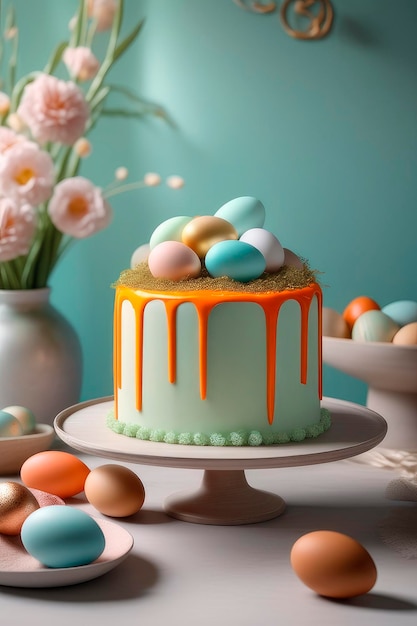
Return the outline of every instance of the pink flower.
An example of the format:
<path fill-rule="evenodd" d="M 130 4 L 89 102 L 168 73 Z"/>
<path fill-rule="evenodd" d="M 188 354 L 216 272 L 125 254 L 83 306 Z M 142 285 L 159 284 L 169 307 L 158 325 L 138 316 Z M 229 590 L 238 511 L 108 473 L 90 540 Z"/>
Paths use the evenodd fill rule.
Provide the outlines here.
<path fill-rule="evenodd" d="M 0 262 L 8 261 L 28 253 L 36 227 L 36 213 L 34 208 L 27 204 L 21 205 L 9 198 L 0 198 Z"/>
<path fill-rule="evenodd" d="M 47 200 L 51 194 L 55 176 L 53 162 L 49 154 L 41 150 L 34 142 L 28 141 L 16 143 L 4 153 L 0 160 L 0 191 L 1 195 L 35 206 Z"/>
<path fill-rule="evenodd" d="M 17 133 L 13 130 L 3 126 L 0 126 L 0 153 L 3 153 L 17 143 L 27 141 L 26 137 Z"/>
<path fill-rule="evenodd" d="M 88 106 L 84 98 L 83 93 L 75 83 L 62 81 L 53 76 L 42 74 L 26 86 L 17 113 L 29 128 L 34 138 L 41 143 L 49 141 L 72 145 L 84 132 L 89 114 Z"/>
<path fill-rule="evenodd" d="M 114 18 L 118 8 L 115 0 L 88 0 L 88 16 L 96 20 L 97 22 L 97 31 L 104 31 L 110 29 L 113 23 Z"/>
<path fill-rule="evenodd" d="M 77 238 L 86 238 L 107 227 L 111 220 L 112 214 L 110 206 L 103 197 L 100 189 L 96 187 L 88 180 L 79 176 L 66 179 L 57 184 L 48 207 L 49 216 L 55 227 L 64 234 Z"/>
<path fill-rule="evenodd" d="M 100 66 L 100 64 L 96 57 L 88 47 L 82 46 L 76 47 L 67 47 L 63 54 L 63 60 L 72 77 L 81 81 L 86 81 L 92 79 L 96 74 Z"/>

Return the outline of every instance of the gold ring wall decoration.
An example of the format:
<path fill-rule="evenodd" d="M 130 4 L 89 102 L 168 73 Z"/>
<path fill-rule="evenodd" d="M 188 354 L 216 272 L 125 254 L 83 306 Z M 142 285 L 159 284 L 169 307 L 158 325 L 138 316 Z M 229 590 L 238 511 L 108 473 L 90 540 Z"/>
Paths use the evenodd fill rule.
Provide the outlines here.
<path fill-rule="evenodd" d="M 334 11 L 330 0 L 283 0 L 280 9 L 280 19 L 284 29 L 287 34 L 297 39 L 310 40 L 320 39 L 326 36 L 330 31 L 333 23 L 334 15 Z M 277 7 L 277 2 L 262 2 L 254 1 L 247 4 L 245 0 L 234 0 L 235 4 L 241 8 L 257 13 L 264 14 L 271 13 L 275 11 Z M 304 28 L 300 29 L 291 26 L 298 21 L 304 22 Z"/>
<path fill-rule="evenodd" d="M 280 18 L 285 31 L 291 36 L 298 39 L 312 40 L 323 38 L 330 32 L 334 16 L 334 12 L 330 0 L 284 0 L 280 10 Z M 295 18 L 302 17 L 307 21 L 306 28 L 302 30 L 297 30 L 291 26 L 288 20 L 289 9 L 291 9 Z"/>

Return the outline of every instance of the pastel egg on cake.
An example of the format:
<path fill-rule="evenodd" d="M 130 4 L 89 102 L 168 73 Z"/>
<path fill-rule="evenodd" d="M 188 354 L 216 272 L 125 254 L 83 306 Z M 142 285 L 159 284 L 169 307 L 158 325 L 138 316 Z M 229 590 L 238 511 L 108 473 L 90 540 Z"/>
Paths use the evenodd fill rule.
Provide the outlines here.
<path fill-rule="evenodd" d="M 266 263 L 265 271 L 271 273 L 276 272 L 283 266 L 285 255 L 284 249 L 276 236 L 269 231 L 263 228 L 253 228 L 244 232 L 240 239 L 240 240 L 250 244 L 259 250 L 264 256 Z"/>
<path fill-rule="evenodd" d="M 253 246 L 240 240 L 234 241 L 223 241 L 218 243 L 211 247 L 206 256 L 205 262 L 207 270 L 212 277 L 219 277 L 226 276 L 240 282 L 248 282 L 260 277 L 265 270 L 266 264 L 265 258 L 259 250 Z"/>
<path fill-rule="evenodd" d="M 176 241 L 166 241 L 159 244 L 151 250 L 148 259 L 149 270 L 155 278 L 165 279 L 177 281 L 190 277 L 195 277 L 199 275 L 201 271 L 201 262 L 195 251 L 183 243 Z"/>
<path fill-rule="evenodd" d="M 187 223 L 182 232 L 182 242 L 194 251 L 200 258 L 204 258 L 211 247 L 218 242 L 228 240 L 237 240 L 238 234 L 234 226 L 229 222 L 221 217 L 211 216 L 199 216 Z"/>
<path fill-rule="evenodd" d="M 256 198 L 251 196 L 242 196 L 233 199 L 227 202 L 216 211 L 215 216 L 220 217 L 230 222 L 236 228 L 239 238 L 246 231 L 253 228 L 262 228 L 264 225 L 266 214 L 264 205 Z"/>

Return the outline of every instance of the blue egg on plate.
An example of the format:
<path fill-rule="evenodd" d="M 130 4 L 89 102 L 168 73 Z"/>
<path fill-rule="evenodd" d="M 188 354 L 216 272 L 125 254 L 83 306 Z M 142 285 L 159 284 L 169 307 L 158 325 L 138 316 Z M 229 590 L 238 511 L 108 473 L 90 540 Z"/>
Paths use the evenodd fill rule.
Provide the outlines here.
<path fill-rule="evenodd" d="M 402 300 L 398 301 L 392 302 L 391 303 L 381 308 L 382 312 L 389 316 L 392 319 L 401 327 L 412 323 L 417 322 L 417 302 L 409 300 Z"/>
<path fill-rule="evenodd" d="M 69 506 L 59 505 L 53 505 L 40 508 L 29 515 L 25 520 L 21 529 L 21 540 L 26 551 L 45 566 L 53 568 L 66 568 L 86 565 L 96 560 L 101 554 L 105 547 L 105 538 L 103 532 L 98 524 L 90 515 L 83 511 Z"/>
<path fill-rule="evenodd" d="M 219 277 L 226 276 L 234 280 L 241 282 L 248 282 L 260 277 L 265 270 L 266 264 L 265 258 L 259 250 L 250 244 L 237 240 L 225 240 L 217 243 L 210 248 L 206 255 L 205 260 L 206 269 L 212 277 Z"/>
<path fill-rule="evenodd" d="M 231 223 L 237 231 L 239 237 L 246 231 L 253 228 L 262 228 L 265 221 L 265 206 L 257 199 L 250 196 L 243 196 L 230 200 L 217 210 L 214 215 L 223 219 Z"/>

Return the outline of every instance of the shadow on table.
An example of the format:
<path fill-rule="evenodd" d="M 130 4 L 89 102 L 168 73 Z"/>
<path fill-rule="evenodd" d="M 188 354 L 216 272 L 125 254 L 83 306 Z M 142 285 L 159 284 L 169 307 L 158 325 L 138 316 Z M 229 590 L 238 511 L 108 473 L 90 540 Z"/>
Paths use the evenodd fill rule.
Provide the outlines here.
<path fill-rule="evenodd" d="M 153 563 L 135 554 L 131 553 L 118 567 L 100 577 L 84 583 L 65 587 L 47 588 L 48 589 L 38 588 L 34 589 L 11 587 L 1 587 L 2 594 L 8 594 L 18 597 L 33 598 L 37 600 L 45 600 L 49 602 L 72 602 L 70 601 L 100 603 L 130 600 L 144 596 L 157 584 L 159 577 L 158 569 Z"/>

